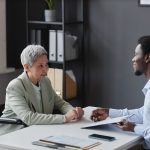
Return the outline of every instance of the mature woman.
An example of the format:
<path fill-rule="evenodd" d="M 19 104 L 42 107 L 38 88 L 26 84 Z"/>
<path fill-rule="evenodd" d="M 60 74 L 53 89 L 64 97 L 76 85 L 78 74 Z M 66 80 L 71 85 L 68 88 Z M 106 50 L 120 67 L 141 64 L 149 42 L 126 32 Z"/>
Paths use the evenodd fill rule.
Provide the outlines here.
<path fill-rule="evenodd" d="M 6 96 L 5 109 L 4 109 L 2 117 L 14 118 L 18 118 L 22 120 L 25 124 L 29 125 L 40 124 L 57 124 L 69 122 L 80 119 L 83 115 L 83 111 L 82 108 L 78 107 L 74 108 L 68 103 L 62 99 L 56 94 L 51 85 L 50 80 L 46 77 L 48 69 L 48 64 L 47 53 L 43 47 L 39 45 L 29 45 L 22 51 L 21 56 L 21 62 L 24 69 L 24 72 L 19 76 L 15 79 L 10 82 L 6 90 Z M 16 130 L 22 128 L 22 126 L 14 125 L 2 125 L 0 126 L 0 132 L 1 134 Z M 54 108 L 58 109 L 62 114 L 52 114 Z"/>

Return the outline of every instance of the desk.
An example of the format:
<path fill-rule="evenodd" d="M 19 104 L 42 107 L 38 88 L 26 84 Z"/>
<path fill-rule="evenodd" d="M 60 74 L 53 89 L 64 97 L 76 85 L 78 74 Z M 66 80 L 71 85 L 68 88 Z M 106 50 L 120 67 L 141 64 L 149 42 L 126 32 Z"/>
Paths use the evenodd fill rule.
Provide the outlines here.
<path fill-rule="evenodd" d="M 84 138 L 84 139 L 88 138 L 88 135 L 94 133 L 107 135 L 116 137 L 116 140 L 111 142 L 100 140 L 99 140 L 102 144 L 98 146 L 91 149 L 92 150 L 124 150 L 129 148 L 137 144 L 140 144 L 138 143 L 143 141 L 141 137 L 129 132 L 124 132 L 112 125 L 107 125 L 104 127 L 99 128 L 101 129 L 81 129 L 81 127 L 85 126 L 85 125 L 90 123 L 87 119 L 83 118 L 81 121 L 70 123 L 58 125 L 35 125 L 16 131 L 7 134 L 2 136 L 0 136 L 0 150 L 13 150 L 50 150 L 50 148 L 32 145 L 31 142 L 34 141 L 47 137 L 51 135 L 67 135 L 75 137 Z"/>

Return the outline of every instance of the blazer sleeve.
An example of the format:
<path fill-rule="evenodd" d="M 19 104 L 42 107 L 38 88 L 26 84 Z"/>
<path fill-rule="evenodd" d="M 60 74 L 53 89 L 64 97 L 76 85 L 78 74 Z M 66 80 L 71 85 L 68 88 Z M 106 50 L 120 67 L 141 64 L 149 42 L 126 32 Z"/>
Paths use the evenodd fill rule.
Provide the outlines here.
<path fill-rule="evenodd" d="M 50 87 L 49 88 L 49 91 L 51 91 L 51 95 L 53 95 L 54 102 L 55 108 L 59 110 L 60 112 L 64 114 L 68 112 L 69 110 L 73 109 L 72 105 L 67 102 L 59 96 L 58 96 L 52 87 L 51 84 L 50 80 L 47 78 L 46 81 L 47 79 L 46 83 L 50 84 L 46 86 Z"/>
<path fill-rule="evenodd" d="M 28 125 L 39 124 L 44 124 L 46 125 L 51 124 L 64 123 L 65 120 L 64 115 L 58 115 L 60 114 L 55 115 L 51 114 L 43 114 L 36 112 L 33 111 L 30 107 L 26 99 L 27 97 L 25 90 L 23 86 L 20 81 L 16 79 L 17 80 L 13 80 L 8 86 L 6 90 L 6 109 L 8 108 L 9 108 L 8 111 L 6 110 L 5 113 L 10 115 L 8 116 L 14 116 L 14 114 Z M 61 108 L 59 109 L 64 109 L 66 110 L 66 106 L 63 106 L 64 105 L 68 105 L 64 102 L 61 102 L 65 104 L 63 104 L 61 107 L 58 98 L 55 98 L 56 102 L 56 105 Z"/>

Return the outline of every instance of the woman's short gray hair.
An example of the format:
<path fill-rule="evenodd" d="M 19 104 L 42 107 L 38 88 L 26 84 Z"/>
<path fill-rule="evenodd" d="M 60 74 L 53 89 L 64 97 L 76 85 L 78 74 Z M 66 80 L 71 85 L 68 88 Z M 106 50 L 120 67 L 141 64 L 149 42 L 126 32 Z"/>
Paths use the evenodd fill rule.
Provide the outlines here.
<path fill-rule="evenodd" d="M 47 53 L 45 49 L 45 48 L 40 45 L 29 45 L 25 48 L 24 48 L 21 54 L 21 57 L 20 55 L 22 65 L 27 64 L 29 64 L 31 67 L 33 64 L 37 59 L 39 57 L 43 55 L 47 55 Z"/>

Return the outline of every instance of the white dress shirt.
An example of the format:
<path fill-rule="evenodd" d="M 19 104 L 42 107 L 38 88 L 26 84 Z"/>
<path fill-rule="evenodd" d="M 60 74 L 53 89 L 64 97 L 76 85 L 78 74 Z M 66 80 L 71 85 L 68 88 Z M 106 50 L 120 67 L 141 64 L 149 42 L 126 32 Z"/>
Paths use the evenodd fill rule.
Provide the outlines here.
<path fill-rule="evenodd" d="M 126 115 L 130 115 L 134 114 L 133 116 L 129 118 L 130 123 L 131 122 L 134 122 L 136 125 L 134 129 L 134 132 L 144 137 L 145 141 L 144 146 L 144 148 L 149 149 L 150 149 L 150 79 L 146 84 L 142 91 L 144 93 L 145 97 L 144 103 L 143 107 L 136 109 L 129 110 L 127 109 L 109 109 L 109 116 L 112 117 L 117 117 Z"/>

